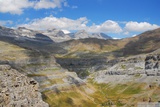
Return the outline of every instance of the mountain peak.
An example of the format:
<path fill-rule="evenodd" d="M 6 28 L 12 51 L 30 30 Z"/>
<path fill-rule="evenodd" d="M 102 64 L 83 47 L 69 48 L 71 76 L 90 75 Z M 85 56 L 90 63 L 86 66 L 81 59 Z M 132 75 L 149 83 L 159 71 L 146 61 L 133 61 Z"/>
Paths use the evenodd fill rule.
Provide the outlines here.
<path fill-rule="evenodd" d="M 79 30 L 81 31 L 77 31 L 74 35 L 74 38 L 77 39 L 79 39 L 90 38 L 90 34 L 88 33 L 84 30 Z"/>
<path fill-rule="evenodd" d="M 18 30 L 24 29 L 28 29 L 25 27 L 18 27 Z"/>
<path fill-rule="evenodd" d="M 111 39 L 113 38 L 109 36 L 104 33 L 93 33 L 92 36 L 96 38 L 103 39 Z"/>

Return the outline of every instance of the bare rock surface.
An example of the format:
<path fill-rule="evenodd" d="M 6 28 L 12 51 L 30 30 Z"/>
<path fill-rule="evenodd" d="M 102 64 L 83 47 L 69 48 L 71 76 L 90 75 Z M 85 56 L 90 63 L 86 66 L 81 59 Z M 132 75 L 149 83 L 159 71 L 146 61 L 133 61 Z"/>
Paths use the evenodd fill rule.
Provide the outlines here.
<path fill-rule="evenodd" d="M 95 80 L 99 83 L 108 83 L 110 82 L 115 83 L 119 83 L 134 82 L 132 81 L 140 83 L 141 82 L 149 83 L 151 82 L 155 82 L 159 84 L 160 84 L 160 80 L 159 75 L 160 77 L 160 55 L 158 54 L 149 54 L 147 55 L 140 55 L 132 57 L 129 57 L 125 59 L 120 61 L 114 65 L 110 67 L 107 68 L 109 69 L 102 70 L 98 72 L 94 73 Z"/>
<path fill-rule="evenodd" d="M 41 95 L 41 94 L 38 89 L 39 85 L 38 84 L 35 80 L 28 77 L 18 72 L 17 70 L 13 69 L 8 65 L 0 65 L 0 107 L 48 107 L 48 104 L 43 101 Z"/>

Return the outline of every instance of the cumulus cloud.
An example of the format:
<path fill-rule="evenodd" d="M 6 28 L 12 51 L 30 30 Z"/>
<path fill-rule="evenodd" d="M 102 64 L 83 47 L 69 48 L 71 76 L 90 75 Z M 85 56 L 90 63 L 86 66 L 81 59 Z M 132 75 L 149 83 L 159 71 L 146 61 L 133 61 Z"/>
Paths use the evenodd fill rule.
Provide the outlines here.
<path fill-rule="evenodd" d="M 143 32 L 148 30 L 152 30 L 157 28 L 160 27 L 160 26 L 159 26 L 155 24 L 151 24 L 147 22 L 139 22 L 141 23 L 131 21 L 127 23 L 126 24 L 124 29 L 127 31 L 132 32 Z"/>
<path fill-rule="evenodd" d="M 131 36 L 133 37 L 138 36 L 135 34 L 133 35 Z"/>
<path fill-rule="evenodd" d="M 34 8 L 37 9 L 44 9 L 42 8 L 46 9 L 51 8 L 56 8 L 56 7 L 60 8 L 62 5 L 63 2 L 64 4 L 64 6 L 68 6 L 67 2 L 64 0 L 41 0 L 37 2 L 36 1 Z"/>
<path fill-rule="evenodd" d="M 120 38 L 113 37 L 113 39 L 117 40 L 118 39 L 122 39 Z"/>
<path fill-rule="evenodd" d="M 32 6 L 33 6 L 33 2 L 29 2 L 29 0 L 20 0 L 22 1 L 16 0 L 0 0 L 0 12 L 5 13 L 10 12 L 8 13 L 15 14 L 22 14 L 23 10 L 23 9 L 28 8 Z"/>
<path fill-rule="evenodd" d="M 118 23 L 114 21 L 110 20 L 108 20 L 103 23 L 99 25 L 93 25 L 88 28 L 88 31 L 91 32 L 99 32 L 112 33 L 118 33 L 122 32 L 122 30 Z"/>
<path fill-rule="evenodd" d="M 89 21 L 86 17 L 82 17 L 75 20 L 64 17 L 60 18 L 57 18 L 53 16 L 48 16 L 50 17 L 46 17 L 41 19 L 37 19 L 32 21 L 28 24 L 18 25 L 21 26 L 25 26 L 23 27 L 31 28 L 37 30 L 41 30 L 53 28 L 64 29 L 70 31 L 77 30 L 81 30 L 83 29 L 89 32 L 96 32 L 113 33 L 118 33 L 122 32 L 122 30 L 120 26 L 115 21 L 109 20 L 108 20 L 103 23 L 99 25 L 94 24 L 91 26 L 87 26 L 87 25 Z"/>
<path fill-rule="evenodd" d="M 62 18 L 58 18 L 51 16 L 47 17 L 40 19 L 36 19 L 32 21 L 28 24 L 24 24 L 19 26 L 23 26 L 25 27 L 34 29 L 38 30 L 41 29 L 41 30 L 45 29 L 56 28 L 70 30 L 77 30 L 86 28 L 86 24 L 88 23 L 88 19 L 86 17 L 82 17 L 78 19 L 74 20 L 63 17 Z"/>
<path fill-rule="evenodd" d="M 65 33 L 63 34 L 67 34 L 72 33 L 70 31 L 66 30 L 61 30 Z"/>
<path fill-rule="evenodd" d="M 56 8 L 60 8 L 63 6 L 61 5 L 68 6 L 67 1 L 65 0 L 41 0 L 35 1 L 31 0 L 33 1 L 27 0 L 0 0 L 0 12 L 5 13 L 18 14 L 22 14 L 24 10 L 24 9 L 28 8 L 41 9 Z"/>

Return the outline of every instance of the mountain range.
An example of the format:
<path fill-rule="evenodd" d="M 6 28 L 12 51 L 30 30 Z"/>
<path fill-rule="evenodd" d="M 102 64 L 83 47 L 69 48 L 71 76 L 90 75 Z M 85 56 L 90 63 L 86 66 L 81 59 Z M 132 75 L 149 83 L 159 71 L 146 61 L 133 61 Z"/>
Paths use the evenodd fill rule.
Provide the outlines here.
<path fill-rule="evenodd" d="M 12 37 L 18 40 L 29 40 L 34 41 L 47 42 L 45 41 L 50 42 L 61 42 L 73 39 L 79 39 L 90 38 L 107 39 L 113 39 L 107 35 L 103 33 L 95 33 L 91 34 L 85 31 L 86 30 L 77 31 L 79 32 L 65 34 L 62 30 L 54 29 L 43 30 L 39 31 L 28 29 L 24 27 L 20 27 L 16 29 L 12 29 L 3 27 L 1 25 L 0 30 L 1 36 L 5 36 Z"/>
<path fill-rule="evenodd" d="M 105 34 L 101 33 L 88 33 L 84 30 L 73 33 L 66 34 L 62 31 L 57 29 L 53 29 L 37 31 L 22 27 L 15 29 L 7 28 L 1 26 L 0 29 L 0 84 L 0 106 L 19 106 L 38 107 L 40 106 L 49 107 L 103 107 L 113 106 L 120 107 L 136 107 L 149 106 L 152 102 L 156 105 L 160 99 L 160 28 L 145 32 L 135 37 L 120 39 L 113 39 Z"/>

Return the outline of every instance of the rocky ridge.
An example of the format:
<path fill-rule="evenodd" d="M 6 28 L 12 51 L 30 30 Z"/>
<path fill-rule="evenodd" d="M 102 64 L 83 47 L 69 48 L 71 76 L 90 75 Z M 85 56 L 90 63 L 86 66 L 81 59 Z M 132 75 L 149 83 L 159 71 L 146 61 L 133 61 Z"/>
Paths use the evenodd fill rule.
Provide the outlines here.
<path fill-rule="evenodd" d="M 127 100 L 121 102 L 125 103 L 123 104 L 131 103 L 135 98 L 144 99 L 139 97 L 142 93 L 142 90 L 144 95 L 148 92 L 151 94 L 148 97 L 156 95 L 155 101 L 159 101 L 159 86 L 160 82 L 159 73 L 159 52 L 148 53 L 160 48 L 159 41 L 159 35 L 154 35 L 154 31 L 151 32 L 152 36 L 146 36 L 146 38 L 141 35 L 134 38 L 130 38 L 119 40 L 106 40 L 91 38 L 76 40 L 71 40 L 66 42 L 60 43 L 54 43 L 54 40 L 48 43 L 46 39 L 42 38 L 46 35 L 41 32 L 34 33 L 39 35 L 36 37 L 31 30 L 26 30 L 26 28 L 20 28 L 16 31 L 12 29 L 7 29 L 1 26 L 0 53 L 0 64 L 8 64 L 15 68 L 18 71 L 37 81 L 40 86 L 40 90 L 43 95 L 43 99 L 52 106 L 60 106 L 64 107 L 83 106 L 83 104 L 87 106 L 93 104 L 97 106 L 107 105 L 110 97 L 108 97 L 109 94 L 113 94 L 111 101 L 115 101 L 115 104 L 121 100 L 126 97 Z M 85 80 L 80 79 L 77 75 L 81 70 L 87 71 L 87 75 L 84 73 L 81 74 L 86 76 Z M 70 71 L 77 71 L 77 74 L 73 72 L 69 72 L 65 69 L 60 66 L 57 62 L 62 63 L 63 67 L 69 68 Z M 17 37 L 17 32 L 22 32 L 25 39 L 21 39 Z M 56 30 L 52 30 L 56 32 L 64 38 L 63 32 Z M 152 84 L 155 88 L 150 89 L 146 88 L 148 84 Z M 54 54 L 54 52 L 61 49 L 66 51 Z M 2 39 L 7 36 L 9 37 L 7 43 Z M 118 97 L 121 92 L 122 98 L 116 98 L 116 94 Z M 109 84 L 116 84 L 114 89 L 112 91 L 113 86 Z M 138 45 L 137 44 L 143 43 L 145 42 L 144 46 Z M 127 96 L 123 97 L 126 92 Z M 52 40 L 51 37 L 47 39 Z M 146 86 L 142 88 L 143 84 Z M 129 98 L 131 101 L 127 102 Z M 46 31 L 51 33 L 52 31 Z M 132 53 L 133 50 L 136 53 Z M 156 46 L 154 48 L 151 46 Z M 145 98 L 147 96 L 142 96 Z M 57 35 L 55 34 L 51 36 Z M 57 60 L 59 58 L 60 61 Z"/>
<path fill-rule="evenodd" d="M 71 39 L 80 39 L 91 38 L 104 39 L 113 39 L 107 35 L 103 33 L 94 33 L 90 34 L 84 30 L 79 30 L 81 31 L 78 31 L 74 33 L 69 34 L 67 35 L 71 35 L 69 36 L 73 38 Z"/>
<path fill-rule="evenodd" d="M 76 33 L 72 33 L 66 34 L 61 30 L 56 29 L 54 28 L 55 29 L 41 30 L 34 30 L 28 29 L 24 27 L 20 27 L 16 29 L 7 28 L 0 26 L 0 36 L 9 37 L 13 38 L 18 41 L 24 41 L 28 40 L 34 42 L 32 41 L 37 42 L 62 42 L 67 41 L 73 39 L 91 38 L 108 39 L 112 39 L 112 38 L 102 33 L 96 34 L 97 33 L 91 34 L 90 34 L 83 30 L 81 31 L 77 31 Z"/>
<path fill-rule="evenodd" d="M 26 49 L 22 47 L 15 45 L 14 44 L 1 41 L 0 42 L 0 48 L 1 46 L 0 53 L 0 63 L 1 65 L 5 65 L 5 64 L 9 65 L 13 68 L 19 73 L 16 73 L 14 72 L 16 78 L 16 75 L 21 75 L 21 73 L 22 73 L 29 77 L 34 79 L 34 81 L 38 81 L 35 83 L 39 84 L 39 88 L 38 90 L 43 93 L 44 92 L 52 90 L 54 93 L 63 89 L 63 90 L 66 89 L 68 90 L 73 87 L 78 87 L 84 85 L 86 83 L 79 78 L 78 78 L 76 73 L 72 72 L 68 72 L 68 70 L 64 69 L 58 64 L 57 64 L 53 54 L 50 54 L 44 53 L 38 50 Z M 29 86 L 24 86 L 24 84 L 21 88 L 31 87 L 28 85 Z M 27 77 L 21 80 L 23 82 L 24 80 L 24 83 L 27 78 Z M 26 93 L 26 95 L 27 97 L 27 94 L 31 94 L 30 93 Z M 10 81 L 6 81 L 8 85 L 8 83 Z M 12 99 L 10 99 L 11 101 L 12 103 Z M 21 95 L 21 93 L 18 94 Z M 26 102 L 21 102 L 24 103 Z M 29 107 L 31 106 L 26 106 Z"/>
<path fill-rule="evenodd" d="M 135 78 L 136 77 L 138 83 L 141 82 L 147 82 L 145 83 L 152 82 L 149 80 L 153 80 L 156 81 L 156 79 L 159 80 L 158 76 L 160 76 L 160 58 L 160 54 L 150 54 L 146 55 L 140 55 L 127 58 L 123 59 L 120 60 L 116 62 L 116 64 L 107 67 L 108 69 L 99 71 L 94 74 L 95 76 L 95 80 L 99 82 L 112 82 L 119 81 L 116 83 L 124 83 L 129 81 L 133 81 Z M 160 85 L 160 82 L 159 83 Z"/>
<path fill-rule="evenodd" d="M 0 106 L 3 107 L 37 107 L 49 107 L 47 103 L 43 102 L 41 95 L 38 88 L 39 86 L 37 82 L 33 79 L 29 78 L 26 76 L 20 73 L 14 69 L 13 69 L 8 65 L 0 65 Z"/>

